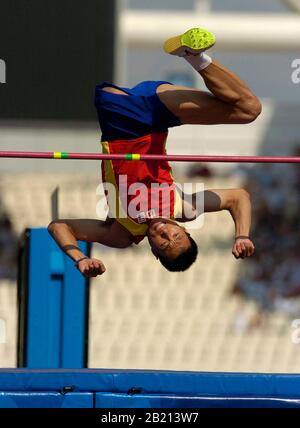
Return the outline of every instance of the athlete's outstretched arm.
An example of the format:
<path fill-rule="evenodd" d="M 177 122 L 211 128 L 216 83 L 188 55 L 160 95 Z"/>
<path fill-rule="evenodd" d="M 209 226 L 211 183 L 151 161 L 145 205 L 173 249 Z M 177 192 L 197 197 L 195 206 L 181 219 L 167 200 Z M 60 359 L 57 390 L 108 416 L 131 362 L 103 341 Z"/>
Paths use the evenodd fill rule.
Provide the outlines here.
<path fill-rule="evenodd" d="M 215 212 L 223 210 L 228 210 L 235 224 L 235 241 L 232 250 L 233 255 L 237 258 L 242 258 L 251 256 L 254 252 L 254 246 L 249 237 L 251 222 L 251 201 L 249 193 L 245 190 L 241 188 L 229 189 L 206 190 L 200 195 L 195 193 L 192 197 L 192 202 L 195 213 L 195 217 L 204 213 L 202 212 L 197 212 L 197 197 L 203 197 L 204 201 L 203 211 L 206 212 Z M 190 207 L 185 207 L 187 211 Z"/>
<path fill-rule="evenodd" d="M 78 246 L 77 240 L 89 242 L 97 242 L 110 247 L 117 248 L 124 248 L 130 246 L 132 242 L 130 234 L 120 225 L 114 221 L 105 222 L 98 220 L 81 219 L 71 220 L 56 220 L 50 223 L 48 227 L 49 232 L 57 243 L 66 254 L 76 262 L 82 260 L 76 265 L 83 275 L 87 277 L 94 277 L 105 272 L 105 267 L 102 261 L 92 258 L 86 258 Z"/>

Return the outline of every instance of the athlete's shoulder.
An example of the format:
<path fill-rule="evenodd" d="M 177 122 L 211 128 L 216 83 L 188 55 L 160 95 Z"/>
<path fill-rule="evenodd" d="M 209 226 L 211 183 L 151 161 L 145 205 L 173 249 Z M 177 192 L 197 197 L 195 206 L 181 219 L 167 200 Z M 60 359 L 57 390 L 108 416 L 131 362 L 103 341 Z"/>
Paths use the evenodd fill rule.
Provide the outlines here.
<path fill-rule="evenodd" d="M 131 246 L 134 241 L 134 238 L 132 234 L 122 225 L 117 221 L 115 219 L 111 219 L 113 220 L 110 226 L 109 225 L 110 240 L 112 245 L 117 248 L 126 248 L 130 246 Z"/>

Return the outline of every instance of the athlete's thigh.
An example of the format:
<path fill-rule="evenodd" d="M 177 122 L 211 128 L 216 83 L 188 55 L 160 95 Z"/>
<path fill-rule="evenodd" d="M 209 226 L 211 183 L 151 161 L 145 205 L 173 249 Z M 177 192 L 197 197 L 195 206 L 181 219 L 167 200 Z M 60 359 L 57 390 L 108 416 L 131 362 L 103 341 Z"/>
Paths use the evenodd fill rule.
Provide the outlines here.
<path fill-rule="evenodd" d="M 128 96 L 129 95 L 125 92 L 117 88 L 108 86 L 106 86 L 101 89 L 105 92 L 106 92 Z"/>
<path fill-rule="evenodd" d="M 157 94 L 161 100 L 171 112 L 177 116 L 183 124 L 210 124 L 233 123 L 239 123 L 238 109 L 220 100 L 211 94 L 194 88 L 168 84 L 162 84 L 157 89 Z"/>

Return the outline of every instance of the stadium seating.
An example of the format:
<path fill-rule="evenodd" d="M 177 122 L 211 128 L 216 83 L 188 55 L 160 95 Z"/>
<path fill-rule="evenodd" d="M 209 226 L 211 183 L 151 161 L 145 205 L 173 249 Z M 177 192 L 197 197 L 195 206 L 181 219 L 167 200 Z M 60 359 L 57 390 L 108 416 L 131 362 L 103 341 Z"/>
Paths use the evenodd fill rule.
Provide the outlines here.
<path fill-rule="evenodd" d="M 187 273 L 167 273 L 150 253 L 146 241 L 127 250 L 117 250 L 95 245 L 93 251 L 94 257 L 101 258 L 107 266 L 107 273 L 91 281 L 89 345 L 89 367 L 225 371 L 298 372 L 298 348 L 291 340 L 290 321 L 280 314 L 271 314 L 265 325 L 251 329 L 245 329 L 243 323 L 255 315 L 257 310 L 254 303 L 244 301 L 238 296 L 232 294 L 232 287 L 246 262 L 236 261 L 231 254 L 232 237 L 234 230 L 229 213 L 206 214 L 203 229 L 190 231 L 199 244 L 199 260 Z M 0 184 L 1 197 L 5 207 L 12 219 L 15 228 L 19 233 L 26 227 L 45 226 L 51 220 L 49 195 L 58 183 L 60 187 L 60 216 L 96 218 L 95 205 L 100 197 L 96 195 L 97 177 L 84 174 L 73 175 L 27 174 L 1 177 Z M 6 330 L 6 343 L 0 343 L 0 366 L 5 367 L 14 367 L 16 363 L 16 338 L 17 326 L 16 287 L 14 282 L 0 281 L 1 319 L 5 320 Z M 235 187 L 239 185 L 237 178 L 205 179 L 205 188 Z"/>

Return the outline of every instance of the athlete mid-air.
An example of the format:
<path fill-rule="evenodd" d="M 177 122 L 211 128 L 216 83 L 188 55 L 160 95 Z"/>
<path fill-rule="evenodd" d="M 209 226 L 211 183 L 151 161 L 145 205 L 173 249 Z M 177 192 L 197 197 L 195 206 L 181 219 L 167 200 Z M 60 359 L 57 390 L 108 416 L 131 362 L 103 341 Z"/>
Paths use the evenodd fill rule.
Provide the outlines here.
<path fill-rule="evenodd" d="M 106 221 L 79 219 L 56 220 L 50 223 L 48 230 L 65 253 L 73 259 L 77 267 L 84 276 L 91 277 L 105 273 L 105 267 L 102 261 L 85 256 L 78 247 L 77 240 L 96 242 L 115 248 L 125 248 L 147 237 L 152 252 L 169 271 L 185 271 L 197 258 L 197 246 L 195 242 L 180 223 L 191 221 L 204 212 L 229 211 L 235 224 L 235 236 L 232 252 L 237 259 L 253 255 L 254 246 L 249 236 L 251 220 L 251 203 L 248 193 L 242 189 L 205 190 L 201 196 L 204 202 L 200 213 L 196 203 L 197 194 L 188 200 L 176 188 L 170 167 L 166 161 L 152 161 L 104 160 L 102 164 L 102 178 L 104 183 L 110 183 L 116 189 L 118 210 L 109 215 Z M 202 77 L 209 92 L 176 85 L 163 81 L 144 81 L 130 89 L 121 87 L 105 82 L 96 87 L 95 102 L 102 134 L 102 146 L 105 153 L 116 153 L 165 154 L 165 150 L 168 128 L 188 124 L 210 125 L 217 124 L 246 124 L 255 120 L 261 111 L 260 101 L 240 78 L 221 64 L 211 58 L 204 52 L 215 44 L 214 35 L 205 29 L 194 28 L 181 35 L 168 39 L 163 46 L 167 53 L 184 58 Z M 146 191 L 139 194 L 139 204 L 135 203 L 136 194 L 127 189 L 138 189 L 141 184 Z M 159 186 L 164 184 L 169 193 L 167 198 L 161 198 Z"/>

